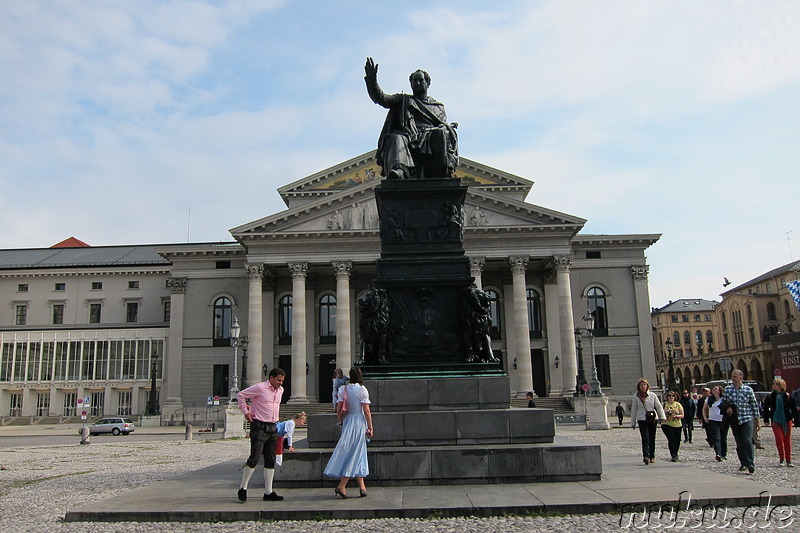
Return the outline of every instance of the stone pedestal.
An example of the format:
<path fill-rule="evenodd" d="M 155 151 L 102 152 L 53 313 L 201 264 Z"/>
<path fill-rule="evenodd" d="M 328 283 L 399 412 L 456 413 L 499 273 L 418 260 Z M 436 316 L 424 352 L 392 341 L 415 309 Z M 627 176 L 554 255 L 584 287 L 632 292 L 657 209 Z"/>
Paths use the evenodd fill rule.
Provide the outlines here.
<path fill-rule="evenodd" d="M 246 435 L 244 428 L 244 415 L 238 407 L 238 405 L 234 402 L 229 405 L 225 412 L 225 428 L 223 434 L 223 438 L 244 438 Z"/>
<path fill-rule="evenodd" d="M 161 415 L 152 415 L 144 416 L 144 415 L 139 418 L 139 427 L 159 427 L 161 424 Z"/>
<path fill-rule="evenodd" d="M 592 430 L 607 430 L 612 428 L 608 421 L 607 412 L 608 397 L 604 395 L 598 396 L 586 396 L 586 403 L 587 429 Z"/>

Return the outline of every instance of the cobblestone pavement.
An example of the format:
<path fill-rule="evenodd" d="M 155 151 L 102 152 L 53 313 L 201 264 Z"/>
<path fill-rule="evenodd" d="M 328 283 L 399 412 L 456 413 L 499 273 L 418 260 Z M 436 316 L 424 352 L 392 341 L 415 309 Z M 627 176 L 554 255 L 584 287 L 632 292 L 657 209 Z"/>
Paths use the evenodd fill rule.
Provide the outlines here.
<path fill-rule="evenodd" d="M 0 532 L 39 532 L 58 533 L 67 531 L 141 533 L 198 531 L 227 533 L 269 530 L 277 526 L 268 522 L 194 523 L 64 523 L 63 517 L 67 510 L 87 503 L 98 502 L 143 486 L 223 461 L 244 457 L 247 453 L 247 440 L 210 440 L 125 443 L 120 441 L 82 446 L 45 446 L 0 448 Z M 480 518 L 379 519 L 355 521 L 333 520 L 285 522 L 279 526 L 283 532 L 336 533 L 385 532 L 472 532 L 591 531 L 596 532 L 663 527 L 666 522 L 644 524 L 640 521 L 631 523 L 630 516 L 600 514 L 584 516 L 563 515 Z M 800 484 L 800 469 L 779 468 L 771 430 L 767 428 L 761 432 L 765 449 L 757 452 L 756 473 L 748 478 L 797 489 Z M 586 431 L 576 425 L 557 428 L 559 434 L 632 453 L 631 460 L 637 462 L 639 455 L 639 431 L 623 428 L 606 431 Z M 693 444 L 682 444 L 680 460 L 702 469 L 714 470 L 740 477 L 733 447 L 728 461 L 717 464 L 700 430 L 696 430 Z M 784 522 L 768 522 L 758 515 L 750 516 L 750 522 L 762 526 L 760 531 L 796 530 L 800 514 L 800 506 L 782 509 Z M 661 434 L 658 446 L 658 458 L 666 458 L 666 443 Z M 734 521 L 725 523 L 732 528 L 744 510 L 729 510 Z M 800 432 L 795 432 L 794 447 L 800 450 Z M 647 468 L 642 464 L 642 474 L 646 475 Z"/>

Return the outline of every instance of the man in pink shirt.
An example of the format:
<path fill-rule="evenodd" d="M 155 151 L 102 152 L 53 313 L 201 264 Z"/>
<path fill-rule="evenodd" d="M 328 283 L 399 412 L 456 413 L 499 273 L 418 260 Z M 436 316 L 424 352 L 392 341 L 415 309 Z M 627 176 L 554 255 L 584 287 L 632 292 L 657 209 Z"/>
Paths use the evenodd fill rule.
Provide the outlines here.
<path fill-rule="evenodd" d="M 265 488 L 264 501 L 283 501 L 283 497 L 274 492 L 272 486 L 274 477 L 277 437 L 276 423 L 278 422 L 281 399 L 284 390 L 282 384 L 285 378 L 285 372 L 279 368 L 273 368 L 269 374 L 268 381 L 259 383 L 240 391 L 237 396 L 238 405 L 245 417 L 250 423 L 251 452 L 244 466 L 241 486 L 238 492 L 238 499 L 243 502 L 247 500 L 247 488 L 251 477 L 262 455 L 264 459 L 264 472 Z M 248 399 L 252 401 L 250 405 L 246 404 Z"/>

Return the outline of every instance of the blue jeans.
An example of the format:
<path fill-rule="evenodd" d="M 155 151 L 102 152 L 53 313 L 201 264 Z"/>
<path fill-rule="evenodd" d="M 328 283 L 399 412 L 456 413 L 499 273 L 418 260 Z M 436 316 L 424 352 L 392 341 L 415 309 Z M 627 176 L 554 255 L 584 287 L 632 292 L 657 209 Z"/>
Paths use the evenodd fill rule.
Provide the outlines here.
<path fill-rule="evenodd" d="M 727 454 L 727 426 L 724 426 L 721 421 L 716 421 L 710 420 L 706 422 L 706 431 L 711 444 L 715 451 L 716 455 L 725 458 Z"/>
<path fill-rule="evenodd" d="M 653 459 L 655 454 L 655 438 L 657 425 L 655 423 L 651 425 L 639 420 L 638 425 L 641 437 L 643 458 Z"/>
<path fill-rule="evenodd" d="M 730 426 L 736 442 L 737 455 L 741 466 L 754 466 L 754 458 L 755 450 L 752 438 L 753 436 L 754 420 Z"/>

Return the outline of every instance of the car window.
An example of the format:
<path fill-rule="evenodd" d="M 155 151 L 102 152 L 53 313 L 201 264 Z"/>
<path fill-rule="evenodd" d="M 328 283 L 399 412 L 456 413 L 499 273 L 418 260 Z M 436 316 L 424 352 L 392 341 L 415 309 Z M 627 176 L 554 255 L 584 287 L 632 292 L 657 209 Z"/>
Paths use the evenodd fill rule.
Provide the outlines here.
<path fill-rule="evenodd" d="M 132 424 L 132 421 L 129 419 L 122 419 L 122 421 L 123 423 Z"/>

